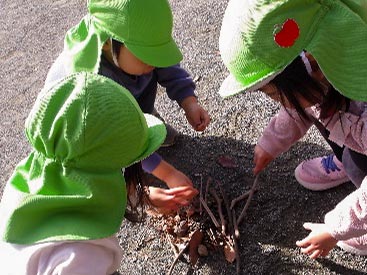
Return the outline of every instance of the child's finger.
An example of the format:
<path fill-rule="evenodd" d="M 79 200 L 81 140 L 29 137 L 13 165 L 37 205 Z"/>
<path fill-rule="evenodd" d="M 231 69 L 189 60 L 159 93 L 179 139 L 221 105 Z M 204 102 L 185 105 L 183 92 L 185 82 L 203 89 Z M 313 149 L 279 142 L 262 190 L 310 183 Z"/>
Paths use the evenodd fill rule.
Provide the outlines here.
<path fill-rule="evenodd" d="M 301 247 L 301 252 L 304 254 L 310 255 L 315 249 L 313 245 L 309 245 L 309 246 L 302 248 Z"/>
<path fill-rule="evenodd" d="M 312 230 L 313 227 L 312 224 L 313 223 L 307 222 L 303 224 L 303 227 L 308 230 Z"/>
<path fill-rule="evenodd" d="M 175 195 L 175 196 L 179 194 L 187 191 L 193 189 L 193 187 L 186 185 L 182 186 L 180 186 L 169 189 L 168 188 L 165 192 L 170 195 Z"/>
<path fill-rule="evenodd" d="M 302 239 L 304 240 L 296 241 L 296 245 L 299 247 L 303 247 L 302 248 L 309 246 L 310 244 L 307 239 L 307 238 Z"/>
<path fill-rule="evenodd" d="M 314 251 L 313 250 L 313 254 L 312 252 L 311 255 L 308 256 L 312 259 L 315 259 L 319 257 L 321 255 L 322 251 L 323 250 L 318 249 Z"/>

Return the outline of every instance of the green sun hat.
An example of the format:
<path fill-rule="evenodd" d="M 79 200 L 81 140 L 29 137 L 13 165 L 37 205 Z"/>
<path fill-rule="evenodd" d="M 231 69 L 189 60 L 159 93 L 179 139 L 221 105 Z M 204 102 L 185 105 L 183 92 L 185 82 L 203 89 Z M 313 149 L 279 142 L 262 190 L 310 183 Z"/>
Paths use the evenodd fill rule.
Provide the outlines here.
<path fill-rule="evenodd" d="M 0 208 L 0 234 L 3 240 L 14 243 L 34 243 L 44 241 L 94 239 L 110 236 L 118 231 L 124 214 L 127 198 L 126 185 L 121 169 L 146 158 L 160 147 L 166 136 L 166 130 L 164 124 L 152 115 L 144 115 L 132 95 L 124 88 L 108 78 L 93 73 L 81 72 L 71 75 L 51 87 L 41 91 L 26 121 L 26 135 L 33 149 L 28 157 L 19 163 L 5 188 Z"/>
<path fill-rule="evenodd" d="M 223 81 L 219 92 L 221 96 L 226 97 L 245 91 L 256 90 L 268 83 L 281 72 L 304 50 L 313 55 L 324 75 L 335 88 L 345 96 L 355 100 L 367 101 L 367 1 L 363 0 L 241 0 L 230 0 L 226 9 L 219 38 L 219 46 L 222 59 L 231 74 Z"/>
<path fill-rule="evenodd" d="M 67 64 L 70 68 L 72 72 L 85 71 L 98 72 L 102 48 L 107 39 L 112 38 L 122 43 L 137 57 L 146 64 L 156 67 L 166 67 L 174 65 L 178 63 L 182 60 L 182 55 L 177 45 L 172 36 L 173 22 L 172 12 L 168 0 L 156 0 L 152 1 L 140 0 L 88 0 L 88 14 L 83 18 L 79 24 L 69 30 L 65 36 L 64 45 L 64 50 L 68 59 Z"/>

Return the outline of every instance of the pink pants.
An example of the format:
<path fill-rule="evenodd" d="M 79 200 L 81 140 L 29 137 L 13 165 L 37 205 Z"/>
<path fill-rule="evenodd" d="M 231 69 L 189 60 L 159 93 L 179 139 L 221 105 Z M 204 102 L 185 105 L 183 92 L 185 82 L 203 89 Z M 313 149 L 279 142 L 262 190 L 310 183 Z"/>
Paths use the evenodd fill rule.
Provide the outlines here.
<path fill-rule="evenodd" d="M 120 266 L 122 258 L 122 250 L 119 244 L 117 237 L 111 237 L 97 240 L 81 241 L 50 242 L 32 245 L 17 245 L 5 243 L 0 243 L 0 274 L 3 275 L 108 275 L 114 273 Z"/>

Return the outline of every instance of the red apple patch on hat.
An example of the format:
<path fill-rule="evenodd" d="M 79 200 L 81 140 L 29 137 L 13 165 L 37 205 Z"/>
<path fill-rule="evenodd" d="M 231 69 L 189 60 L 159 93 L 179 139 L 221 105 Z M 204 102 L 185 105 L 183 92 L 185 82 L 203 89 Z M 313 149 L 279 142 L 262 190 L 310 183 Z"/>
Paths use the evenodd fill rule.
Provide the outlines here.
<path fill-rule="evenodd" d="M 280 47 L 287 48 L 293 46 L 296 40 L 298 39 L 300 32 L 297 22 L 293 19 L 287 19 L 281 26 L 276 24 L 274 32 L 274 40 Z"/>

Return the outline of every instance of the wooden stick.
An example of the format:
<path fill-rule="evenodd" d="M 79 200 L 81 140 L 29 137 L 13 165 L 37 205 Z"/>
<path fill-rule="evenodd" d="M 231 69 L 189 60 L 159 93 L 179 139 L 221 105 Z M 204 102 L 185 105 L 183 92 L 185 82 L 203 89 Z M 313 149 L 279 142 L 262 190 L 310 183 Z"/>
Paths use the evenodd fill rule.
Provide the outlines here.
<path fill-rule="evenodd" d="M 201 203 L 203 195 L 202 184 L 203 183 L 202 180 L 202 176 L 200 173 L 200 215 L 202 215 L 202 203 Z"/>
<path fill-rule="evenodd" d="M 248 197 L 250 193 L 250 191 L 248 191 L 246 192 L 232 200 L 230 207 L 230 209 L 234 209 L 233 208 L 237 202 L 242 200 Z"/>
<path fill-rule="evenodd" d="M 200 200 L 204 208 L 207 212 L 212 220 L 214 224 L 217 228 L 220 228 L 220 225 L 212 212 L 209 208 L 205 201 L 204 201 L 202 197 L 200 197 Z"/>
<path fill-rule="evenodd" d="M 231 232 L 231 236 L 233 240 L 235 253 L 236 261 L 236 271 L 237 275 L 240 275 L 240 259 L 239 248 L 237 240 L 238 237 L 239 239 L 239 231 L 237 226 L 236 219 L 235 211 L 233 210 L 231 216 L 231 211 L 229 205 L 228 199 L 220 183 L 218 181 L 217 184 L 219 188 L 223 198 L 225 206 L 226 206 L 227 214 L 229 221 L 229 231 Z"/>
<path fill-rule="evenodd" d="M 222 204 L 222 201 L 218 196 L 214 189 L 211 188 L 209 191 L 212 196 L 213 196 L 217 203 L 217 206 L 219 215 L 221 222 L 222 234 L 225 235 L 226 235 L 226 227 L 225 222 L 226 224 L 224 217 L 221 204 Z"/>
<path fill-rule="evenodd" d="M 175 255 L 176 258 L 179 253 L 177 246 L 173 243 L 173 240 L 169 236 L 167 233 L 166 237 L 168 240 Z"/>
<path fill-rule="evenodd" d="M 185 246 L 175 258 L 167 274 L 167 275 L 171 275 L 174 268 L 174 267 L 179 259 L 187 249 L 189 247 L 189 243 L 188 241 L 185 245 Z"/>
<path fill-rule="evenodd" d="M 235 210 L 234 208 L 232 211 L 232 216 L 234 227 L 234 235 L 236 239 L 239 239 L 240 235 L 236 219 L 236 215 Z"/>
<path fill-rule="evenodd" d="M 206 184 L 206 190 L 204 199 L 207 204 L 207 200 L 209 188 L 211 180 L 212 180 L 211 177 L 208 177 Z"/>
<path fill-rule="evenodd" d="M 231 232 L 233 228 L 233 220 L 232 218 L 230 209 L 228 199 L 225 192 L 224 191 L 221 185 L 218 181 L 216 181 L 217 185 L 218 186 L 222 196 L 226 210 L 229 222 L 228 221 L 229 227 L 228 225 L 230 233 Z"/>
<path fill-rule="evenodd" d="M 237 226 L 241 223 L 246 213 L 247 209 L 248 208 L 254 193 L 257 188 L 259 176 L 259 173 L 255 178 L 254 182 L 250 191 L 248 198 L 244 207 L 238 219 L 237 220 Z"/>
<path fill-rule="evenodd" d="M 239 248 L 238 243 L 236 238 L 233 238 L 235 254 L 236 262 L 236 274 L 239 275 L 241 274 L 240 269 L 240 259 Z"/>

